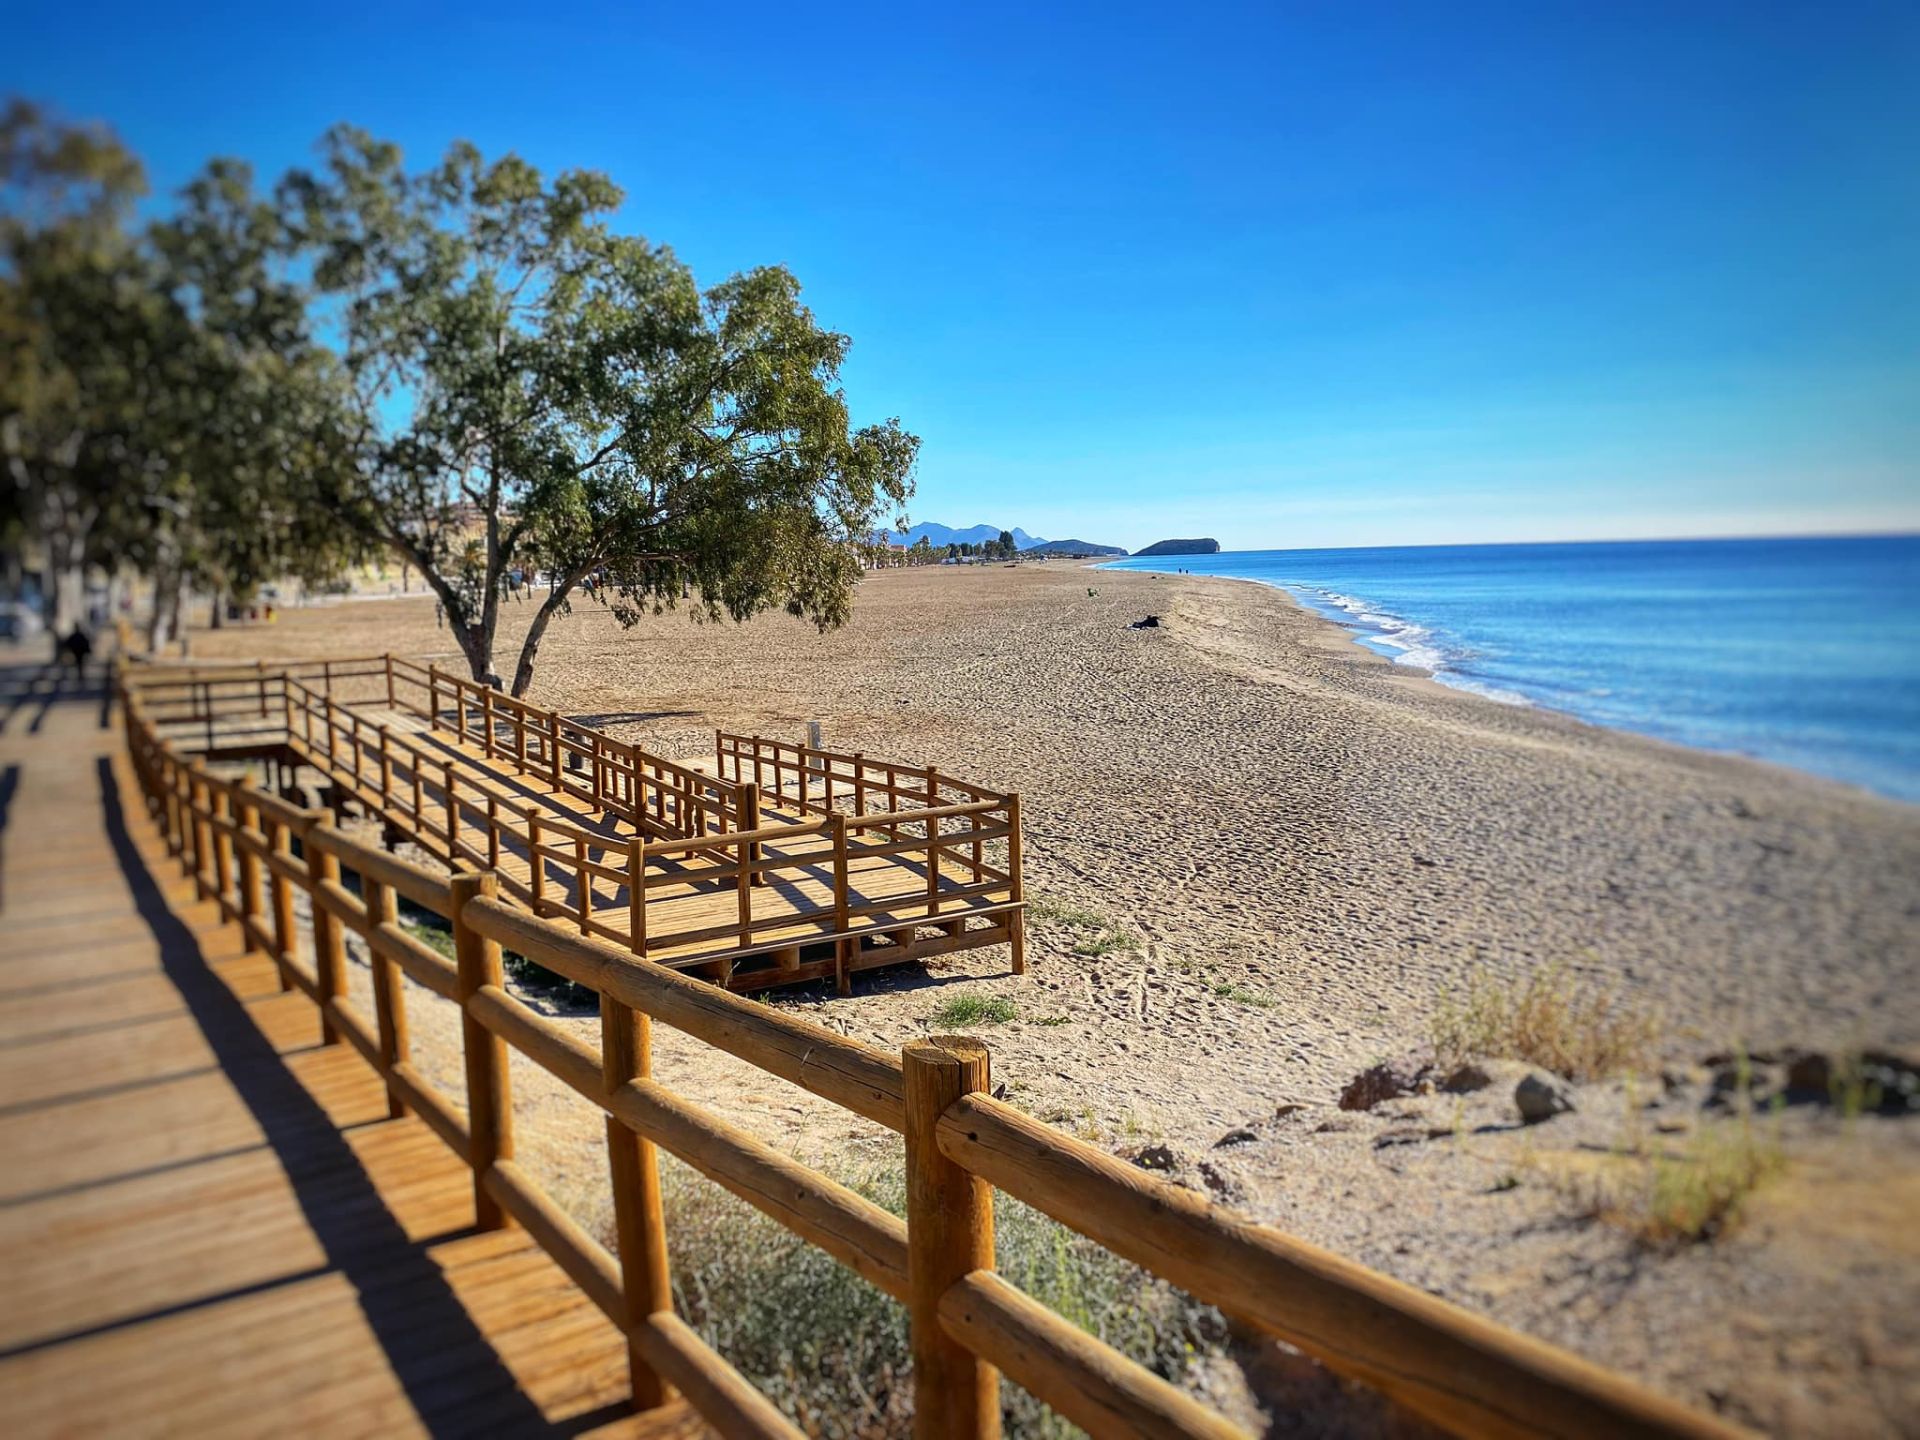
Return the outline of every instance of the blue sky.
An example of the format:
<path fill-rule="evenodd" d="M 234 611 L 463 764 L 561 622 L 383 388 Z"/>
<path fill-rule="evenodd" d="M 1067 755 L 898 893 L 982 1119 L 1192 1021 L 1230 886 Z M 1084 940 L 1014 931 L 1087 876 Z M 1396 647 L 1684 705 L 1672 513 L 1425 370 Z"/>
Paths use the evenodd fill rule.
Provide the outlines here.
<path fill-rule="evenodd" d="M 915 519 L 992 523 L 1134 547 L 1169 534 L 1212 534 L 1233 548 L 1920 527 L 1920 8 L 1906 5 L 1327 3 L 1240 7 L 918 7 L 339 6 L 305 17 L 275 7 L 29 6 L 14 9 L 0 86 L 115 125 L 168 188 L 213 153 L 241 154 L 270 176 L 304 160 L 327 124 L 350 119 L 428 159 L 458 136 L 545 166 L 605 169 L 628 191 L 622 225 L 673 246 L 708 282 L 755 263 L 788 263 L 821 319 L 855 339 L 846 388 L 859 416 L 898 415 L 925 440 Z"/>

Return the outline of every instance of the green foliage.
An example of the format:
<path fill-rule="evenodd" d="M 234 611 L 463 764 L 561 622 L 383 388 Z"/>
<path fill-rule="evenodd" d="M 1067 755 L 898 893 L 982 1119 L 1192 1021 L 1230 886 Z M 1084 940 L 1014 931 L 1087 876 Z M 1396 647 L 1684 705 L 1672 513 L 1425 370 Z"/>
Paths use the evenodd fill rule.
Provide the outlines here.
<path fill-rule="evenodd" d="M 151 420 L 166 411 L 167 374 L 184 331 L 163 298 L 148 261 L 126 230 L 132 206 L 146 188 L 139 163 L 105 130 L 60 125 L 26 102 L 14 101 L 0 118 L 0 446 L 7 482 L 0 492 L 7 528 L 44 543 L 55 575 L 55 624 L 72 624 L 84 565 L 106 542 L 113 516 L 131 511 L 151 475 L 164 467 L 178 428 Z"/>
<path fill-rule="evenodd" d="M 1511 1058 L 1539 1065 L 1571 1079 L 1595 1079 L 1647 1068 L 1656 1057 L 1661 1028 L 1656 1014 L 1626 1005 L 1614 993 L 1592 990 L 1557 965 L 1534 973 L 1517 986 L 1482 972 L 1472 975 L 1464 995 L 1443 995 L 1429 1023 L 1430 1041 L 1440 1067 L 1450 1068 L 1472 1057 Z"/>
<path fill-rule="evenodd" d="M 1737 1224 L 1748 1196 L 1785 1165 L 1784 1150 L 1776 1134 L 1762 1134 L 1748 1112 L 1734 1119 L 1709 1123 L 1693 1135 L 1679 1156 L 1656 1155 L 1643 1190 L 1614 1216 L 1647 1244 L 1667 1245 L 1712 1239 Z"/>
<path fill-rule="evenodd" d="M 1713 1240 L 1736 1227 L 1753 1192 L 1786 1167 L 1777 1109 L 1767 1127 L 1757 1125 L 1748 1091 L 1749 1074 L 1743 1057 L 1736 1087 L 1738 1110 L 1732 1117 L 1706 1122 L 1677 1150 L 1651 1147 L 1636 1127 L 1614 1154 L 1592 1166 L 1572 1167 L 1541 1162 L 1555 1188 L 1579 1201 L 1589 1214 L 1622 1230 L 1648 1248 L 1666 1249 Z"/>
<path fill-rule="evenodd" d="M 1215 995 L 1235 1003 L 1257 1008 L 1271 1008 L 1276 1002 L 1271 998 L 1249 988 L 1235 984 L 1217 984 L 1212 989 Z"/>
<path fill-rule="evenodd" d="M 1014 1002 L 1001 996 L 985 996 L 968 993 L 951 997 L 939 1004 L 929 1018 L 931 1024 L 954 1027 L 1005 1023 L 1017 1017 L 1018 1009 Z"/>
<path fill-rule="evenodd" d="M 492 161 L 457 143 L 437 165 L 409 171 L 397 147 L 345 126 L 324 137 L 322 163 L 259 195 L 244 164 L 213 161 L 144 236 L 129 226 L 143 184 L 139 164 L 109 133 L 58 124 L 18 102 L 0 118 L 0 452 L 8 465 L 0 528 L 46 542 L 57 570 L 78 577 L 89 558 L 136 564 L 169 596 L 189 587 L 244 593 L 283 573 L 324 582 L 372 547 L 395 551 L 435 589 L 476 678 L 491 674 L 500 602 L 514 571 L 545 570 L 557 578 L 534 614 L 512 681 L 524 693 L 547 625 L 583 589 L 624 623 L 683 604 L 699 617 L 740 619 L 776 607 L 828 629 L 847 619 L 865 538 L 910 495 L 918 441 L 894 420 L 855 427 L 838 380 L 849 340 L 817 325 L 789 271 L 763 266 L 703 290 L 669 249 L 609 228 L 622 194 L 604 175 L 570 170 L 549 179 L 512 154 Z"/>
<path fill-rule="evenodd" d="M 0 120 L 0 152 L 7 192 L 0 220 L 0 446 L 7 464 L 6 505 L 18 529 L 46 545 L 62 590 L 75 593 L 85 564 L 132 565 L 155 577 L 158 592 L 176 597 L 183 586 L 245 591 L 286 572 L 317 577 L 336 571 L 345 558 L 345 533 L 333 512 L 312 496 L 313 475 L 340 455 L 337 394 L 326 358 L 309 343 L 302 290 L 275 272 L 285 235 L 270 205 L 253 195 L 246 167 L 218 161 L 186 188 L 171 215 L 142 234 L 130 228 L 132 202 L 142 190 L 139 164 L 106 132 L 62 125 L 17 101 Z"/>
<path fill-rule="evenodd" d="M 845 622 L 860 565 L 855 542 L 907 499 L 918 442 L 894 421 L 854 429 L 837 380 L 849 340 L 814 323 L 792 274 L 776 266 L 744 272 L 703 291 L 670 250 L 608 228 L 623 194 L 601 174 L 569 170 L 549 179 L 512 154 L 492 161 L 457 143 L 438 165 L 410 173 L 397 147 L 345 126 L 327 135 L 321 169 L 290 176 L 281 189 L 322 293 L 334 304 L 341 354 L 366 439 L 343 508 L 360 530 L 420 568 L 440 598 L 477 678 L 490 669 L 504 575 L 513 567 L 541 567 L 560 579 L 536 612 L 512 682 L 523 693 L 545 628 L 583 581 L 623 624 L 687 602 L 698 617 L 740 619 L 774 606 L 826 628 Z"/>

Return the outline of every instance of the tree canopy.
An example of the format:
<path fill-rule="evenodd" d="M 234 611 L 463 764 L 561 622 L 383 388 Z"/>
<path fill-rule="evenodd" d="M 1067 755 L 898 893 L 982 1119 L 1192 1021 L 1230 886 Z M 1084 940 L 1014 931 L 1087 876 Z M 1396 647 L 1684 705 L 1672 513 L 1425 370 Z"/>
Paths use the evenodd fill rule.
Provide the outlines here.
<path fill-rule="evenodd" d="M 918 441 L 893 421 L 854 429 L 837 379 L 849 340 L 816 324 L 790 272 L 774 266 L 736 275 L 704 292 L 668 248 L 612 232 L 607 220 L 623 197 L 603 175 L 573 170 L 548 179 L 513 155 L 491 162 L 464 144 L 421 173 L 406 171 L 399 149 L 351 128 L 328 135 L 320 168 L 288 177 L 282 195 L 336 329 L 354 415 L 355 461 L 340 499 L 349 524 L 419 568 L 437 594 L 476 679 L 492 674 L 501 599 L 516 570 L 552 577 L 521 645 L 511 689 L 524 694 L 548 625 L 583 585 L 623 623 L 686 602 L 701 616 L 743 618 L 775 605 L 826 628 L 844 622 L 861 567 L 855 541 L 906 502 Z"/>
<path fill-rule="evenodd" d="M 826 628 L 845 622 L 871 534 L 905 507 L 920 442 L 895 420 L 856 426 L 839 382 L 849 338 L 819 325 L 784 267 L 753 268 L 703 290 L 670 249 L 612 228 L 622 192 L 600 173 L 567 170 L 549 178 L 512 154 L 491 161 L 463 142 L 427 168 L 409 169 L 398 147 L 346 126 L 325 135 L 317 164 L 260 193 L 243 163 L 213 161 L 145 231 L 130 223 L 143 183 L 138 162 L 107 133 L 60 125 L 17 102 L 0 122 L 0 160 L 9 197 L 0 226 L 0 438 L 10 477 L 5 520 L 47 545 L 57 569 L 109 558 L 139 567 L 171 594 L 188 587 L 240 593 L 278 574 L 323 578 L 376 547 L 423 573 L 476 678 L 492 679 L 503 595 L 526 584 L 540 598 L 512 670 L 513 693 L 525 693 L 548 625 L 583 592 L 628 625 L 665 608 L 739 620 L 774 607 Z"/>

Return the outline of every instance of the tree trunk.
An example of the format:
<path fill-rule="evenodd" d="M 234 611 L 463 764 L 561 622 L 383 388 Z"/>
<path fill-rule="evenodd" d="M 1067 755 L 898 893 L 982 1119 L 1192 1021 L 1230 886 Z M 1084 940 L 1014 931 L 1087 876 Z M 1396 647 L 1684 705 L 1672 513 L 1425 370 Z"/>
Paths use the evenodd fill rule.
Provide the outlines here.
<path fill-rule="evenodd" d="M 84 615 L 86 569 L 82 546 L 64 533 L 57 532 L 48 538 L 51 602 L 50 626 L 57 635 L 65 635 L 78 625 Z"/>
<path fill-rule="evenodd" d="M 555 576 L 547 597 L 533 617 L 522 645 L 510 694 L 515 698 L 523 698 L 530 687 L 539 645 L 552 618 L 564 604 L 572 589 L 587 570 L 583 569 L 566 576 Z"/>
<path fill-rule="evenodd" d="M 216 587 L 213 592 L 210 610 L 210 630 L 217 630 L 223 629 L 225 625 L 225 608 L 223 604 L 224 592 L 221 587 Z"/>

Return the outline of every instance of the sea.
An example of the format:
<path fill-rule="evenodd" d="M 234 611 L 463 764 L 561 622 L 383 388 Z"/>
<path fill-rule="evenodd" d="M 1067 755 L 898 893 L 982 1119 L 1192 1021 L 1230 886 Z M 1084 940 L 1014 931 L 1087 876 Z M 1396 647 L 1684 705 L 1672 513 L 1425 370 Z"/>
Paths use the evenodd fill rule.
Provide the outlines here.
<path fill-rule="evenodd" d="M 1508 704 L 1545 706 L 1601 724 L 1703 748 L 1753 756 L 1860 786 L 1907 802 L 1920 802 L 1920 535 L 1899 536 L 1598 542 L 1231 552 L 1121 560 L 1108 567 L 1225 576 L 1275 586 L 1352 631 L 1358 643 L 1457 688 Z"/>

